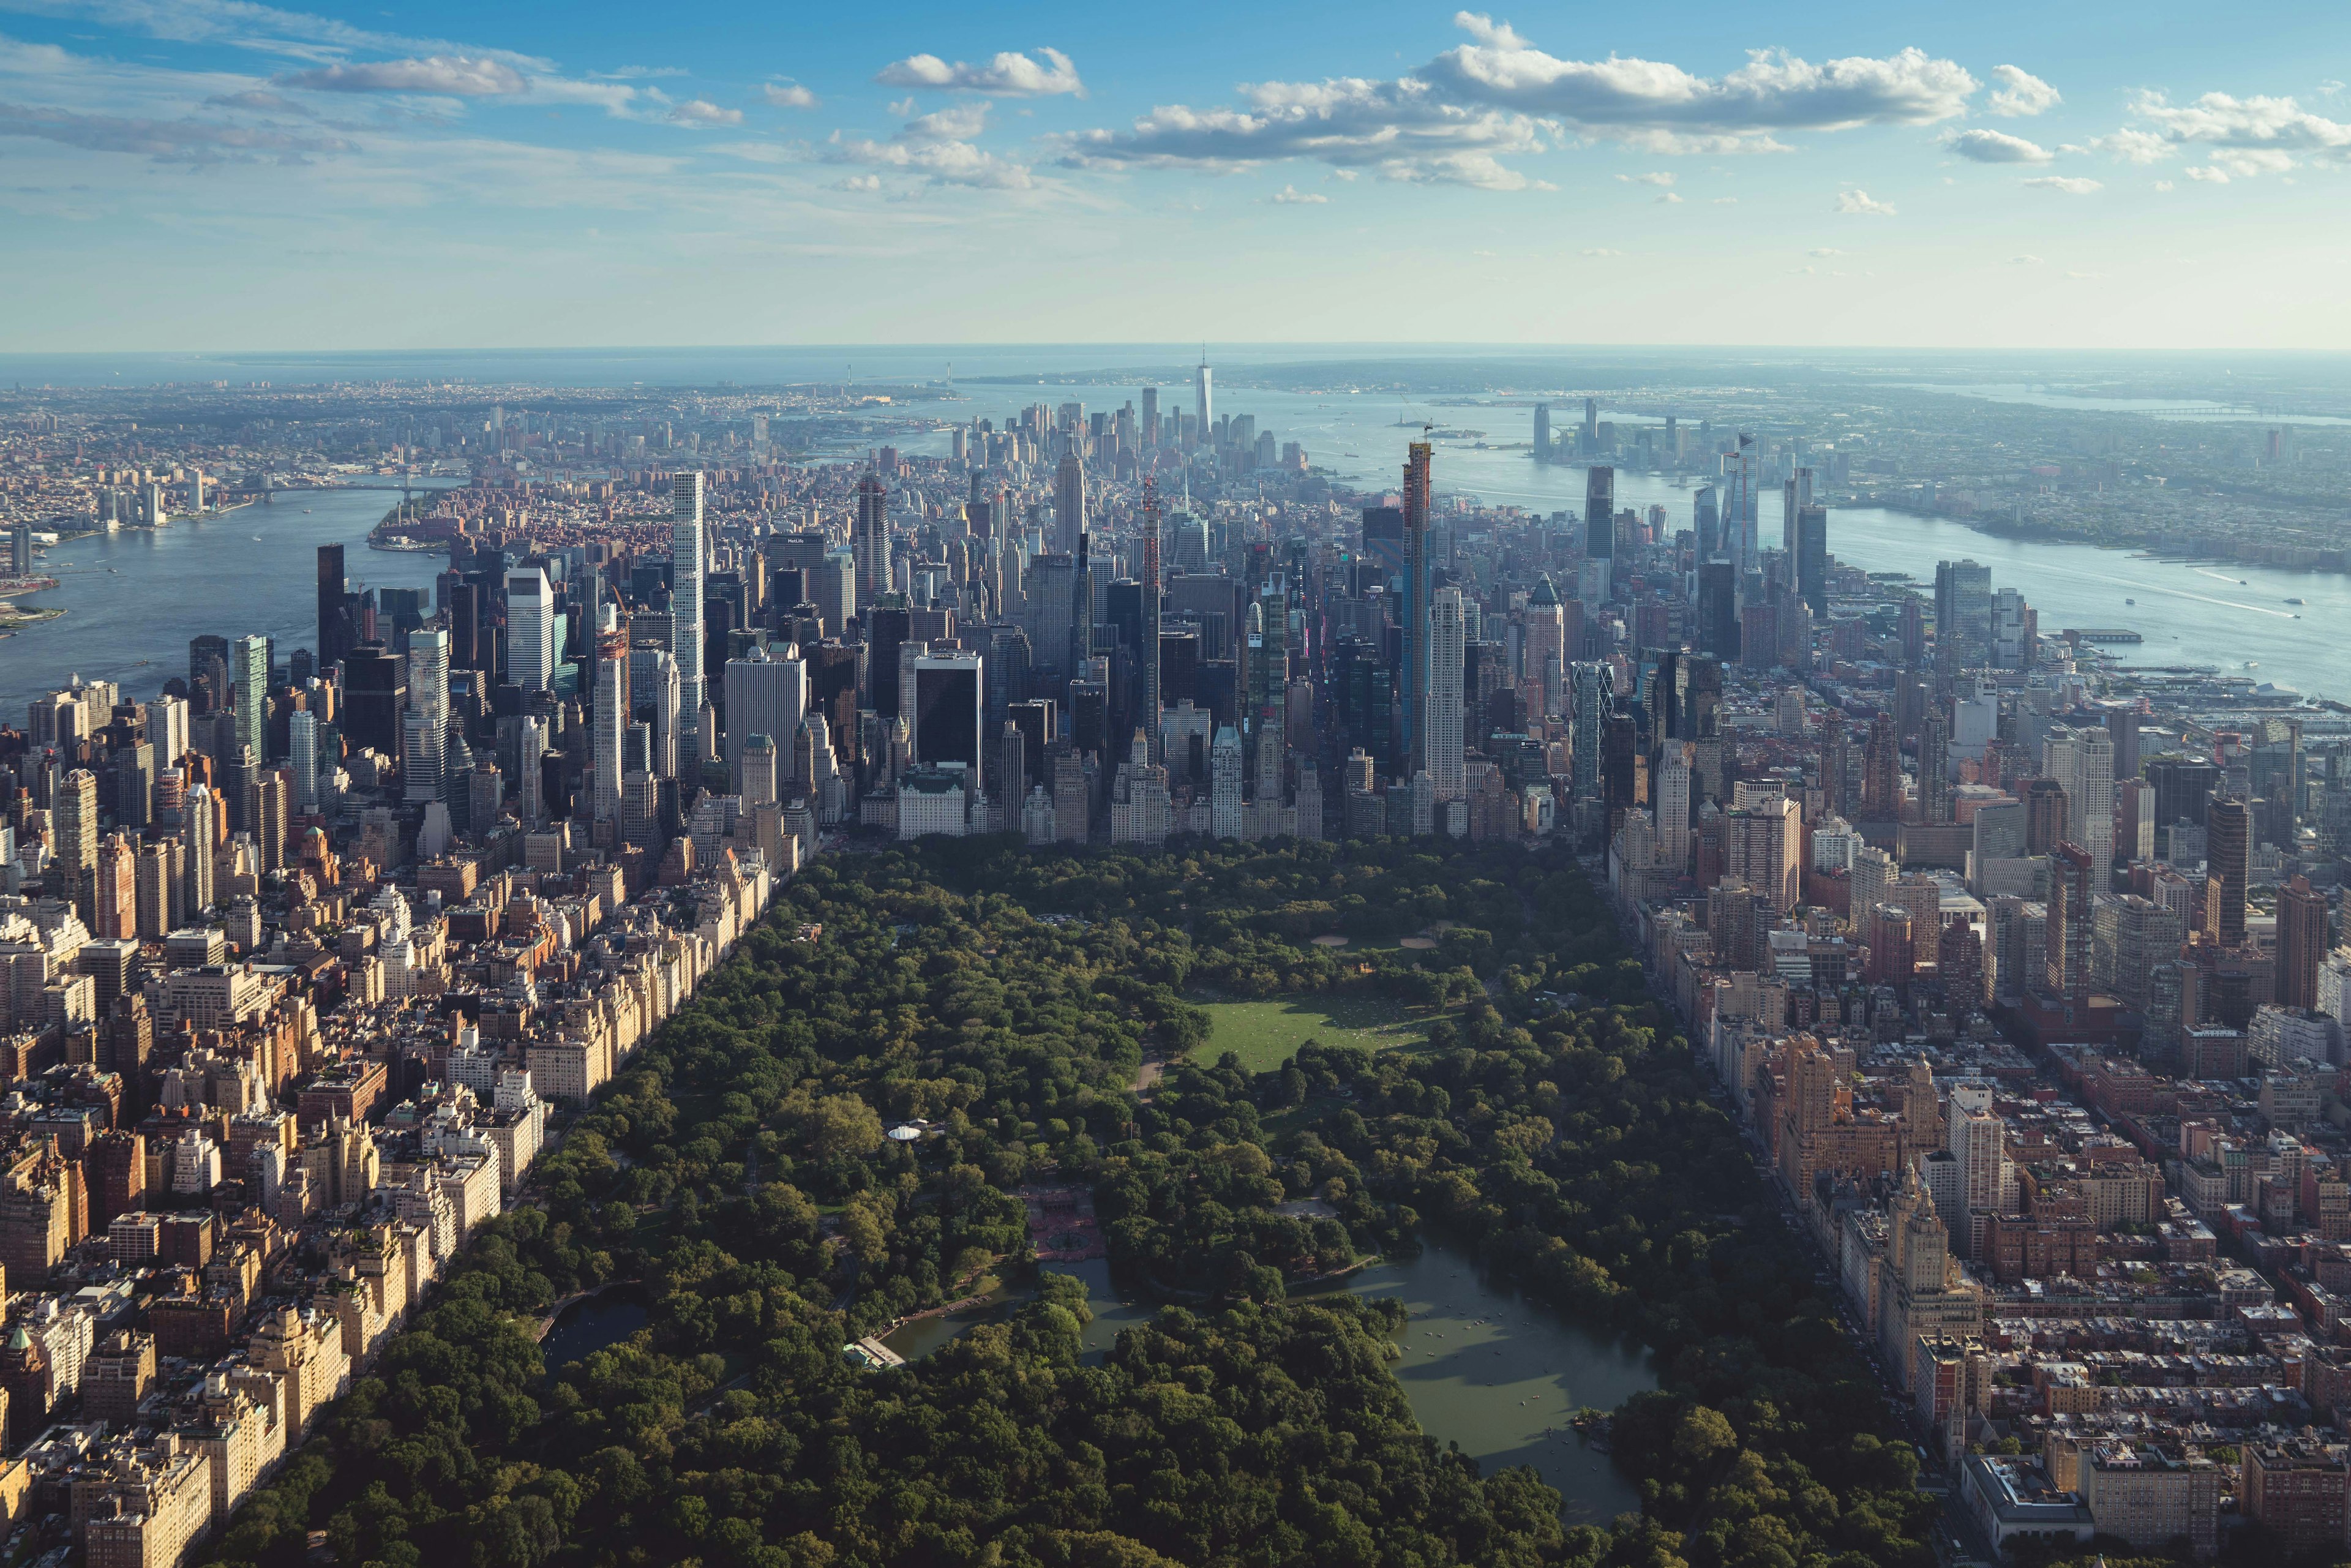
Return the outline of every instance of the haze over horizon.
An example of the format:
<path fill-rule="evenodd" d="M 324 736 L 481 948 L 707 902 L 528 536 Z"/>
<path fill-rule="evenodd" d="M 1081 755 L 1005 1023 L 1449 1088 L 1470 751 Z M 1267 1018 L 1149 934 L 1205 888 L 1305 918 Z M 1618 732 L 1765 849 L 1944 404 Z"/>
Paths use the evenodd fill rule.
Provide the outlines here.
<path fill-rule="evenodd" d="M 1777 5 L 1596 17 L 1399 5 L 1196 8 L 1177 28 L 1070 6 L 991 16 L 930 5 L 810 17 L 722 5 L 684 14 L 599 5 L 282 9 L 239 0 L 0 0 L 0 282 L 23 307 L 0 322 L 0 352 L 356 350 L 429 347 L 1173 340 L 2345 350 L 2351 348 L 2332 180 L 2351 152 L 2346 43 L 2316 5 L 2285 6 L 2251 31 L 2216 31 L 2180 6 L 1930 12 Z"/>

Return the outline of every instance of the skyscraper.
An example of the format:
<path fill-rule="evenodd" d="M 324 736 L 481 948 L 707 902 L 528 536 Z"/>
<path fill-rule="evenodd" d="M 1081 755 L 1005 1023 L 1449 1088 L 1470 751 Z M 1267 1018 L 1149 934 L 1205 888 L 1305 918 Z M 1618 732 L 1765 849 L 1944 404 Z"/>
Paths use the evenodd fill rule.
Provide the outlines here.
<path fill-rule="evenodd" d="M 1204 354 L 1196 372 L 1196 396 L 1198 440 L 1202 446 L 1213 444 L 1212 373 Z"/>
<path fill-rule="evenodd" d="M 553 592 L 543 568 L 534 566 L 507 575 L 507 671 L 509 680 L 527 693 L 548 690 L 551 683 L 557 653 Z M 697 639 L 699 594 L 697 591 L 695 628 Z"/>
<path fill-rule="evenodd" d="M 2318 977 L 2329 947 L 2327 895 L 2312 888 L 2306 876 L 2296 874 L 2278 896 L 2277 915 L 2276 994 L 2281 1006 L 2314 1009 L 2318 1007 Z"/>
<path fill-rule="evenodd" d="M 1088 531 L 1086 475 L 1081 456 L 1073 451 L 1065 453 L 1060 460 L 1055 481 L 1055 549 L 1065 552 L 1075 551 L 1078 538 Z"/>
<path fill-rule="evenodd" d="M 319 545 L 317 551 L 317 650 L 320 670 L 330 669 L 357 640 L 349 610 L 343 544 Z"/>
<path fill-rule="evenodd" d="M 266 743 L 266 709 L 269 667 L 269 643 L 266 636 L 251 635 L 236 639 L 231 645 L 229 660 L 230 690 L 237 743 L 253 746 L 257 756 L 262 754 Z"/>
<path fill-rule="evenodd" d="M 1548 403 L 1537 403 L 1533 415 L 1533 453 L 1537 461 L 1548 461 L 1551 455 L 1552 444 L 1551 424 L 1551 410 Z"/>
<path fill-rule="evenodd" d="M 1815 618 L 1825 620 L 1829 612 L 1827 583 L 1828 536 L 1827 508 L 1815 503 L 1801 507 L 1796 516 L 1794 560 L 1798 592 Z"/>
<path fill-rule="evenodd" d="M 1459 589 L 1448 584 L 1432 595 L 1427 737 L 1425 747 L 1426 765 L 1439 800 L 1456 800 L 1463 794 L 1465 738 L 1464 675 L 1466 622 L 1463 598 Z"/>
<path fill-rule="evenodd" d="M 2204 927 L 2207 937 L 2224 948 L 2236 948 L 2245 944 L 2247 896 L 2251 878 L 2252 816 L 2246 801 L 2232 798 L 2214 798 L 2209 805 L 2207 816 L 2207 876 Z"/>
<path fill-rule="evenodd" d="M 914 761 L 929 767 L 951 762 L 964 765 L 975 788 L 981 769 L 983 661 L 977 653 L 956 652 L 917 656 L 913 668 L 914 706 L 910 736 Z"/>
<path fill-rule="evenodd" d="M 856 602 L 861 611 L 875 603 L 883 593 L 892 591 L 892 564 L 887 510 L 888 491 L 878 475 L 869 473 L 859 480 L 856 495 L 856 515 L 852 525 L 852 548 L 855 575 Z"/>
<path fill-rule="evenodd" d="M 2103 727 L 2085 727 L 2055 730 L 2043 745 L 2043 773 L 2063 785 L 2067 801 L 2067 839 L 2085 850 L 2102 869 L 2112 862 L 2115 839 L 2115 792 L 2112 736 Z"/>
<path fill-rule="evenodd" d="M 289 716 L 289 767 L 293 775 L 294 796 L 293 808 L 298 814 L 309 815 L 318 810 L 318 719 L 316 714 L 306 709 L 298 710 Z"/>
<path fill-rule="evenodd" d="M 99 835 L 99 791 L 96 775 L 89 769 L 77 768 L 65 774 L 54 789 L 50 809 L 52 844 L 52 895 L 71 902 L 88 923 L 93 913 L 91 879 L 96 867 Z"/>
<path fill-rule="evenodd" d="M 1954 671 L 1989 663 L 1992 598 L 1990 570 L 1970 559 L 1938 562 L 1936 576 L 1935 606 L 1938 664 Z"/>
<path fill-rule="evenodd" d="M 743 752 L 750 736 L 796 737 L 808 706 L 807 667 L 797 656 L 776 659 L 756 649 L 747 658 L 729 661 L 726 667 L 726 754 L 736 791 L 744 793 Z M 793 769 L 794 759 L 778 754 L 779 778 L 789 779 Z"/>
<path fill-rule="evenodd" d="M 1727 663 L 1738 659 L 1740 649 L 1740 628 L 1739 597 L 1739 571 L 1735 561 L 1715 560 L 1701 563 L 1698 568 L 1698 640 L 1702 650 Z"/>
<path fill-rule="evenodd" d="M 1140 707 L 1150 765 L 1163 765 L 1161 609 L 1164 591 L 1160 560 L 1160 526 L 1155 485 L 1148 476 L 1144 480 L 1142 499 L 1143 556 L 1141 653 L 1144 670 Z"/>
<path fill-rule="evenodd" d="M 612 606 L 604 606 L 606 621 L 595 635 L 592 691 L 590 763 L 594 771 L 591 818 L 597 822 L 618 821 L 622 797 L 622 737 L 632 715 L 631 658 L 626 633 L 621 631 Z"/>
<path fill-rule="evenodd" d="M 671 648 L 677 664 L 680 684 L 679 727 L 682 737 L 698 734 L 705 689 L 704 586 L 706 560 L 703 512 L 704 479 L 699 470 L 677 475 L 674 482 L 672 600 L 673 628 Z"/>
<path fill-rule="evenodd" d="M 1729 510 L 1723 517 L 1724 551 L 1743 572 L 1756 569 L 1758 553 L 1757 525 L 1758 503 L 1755 492 L 1753 435 L 1740 432 L 1729 475 Z"/>
<path fill-rule="evenodd" d="M 443 800 L 448 714 L 448 673 L 449 632 L 436 628 L 412 632 L 408 655 L 409 709 L 402 721 L 402 758 L 403 800 L 410 804 Z"/>
<path fill-rule="evenodd" d="M 1613 563 L 1614 533 L 1614 470 L 1611 465 L 1594 465 L 1587 470 L 1584 517 L 1586 559 L 1611 563 L 1609 575 L 1604 579 L 1604 586 L 1613 591 Z"/>
<path fill-rule="evenodd" d="M 1142 388 L 1140 426 L 1138 435 L 1139 444 L 1144 448 L 1153 448 L 1159 444 L 1159 413 L 1158 409 L 1159 389 L 1155 386 Z"/>
<path fill-rule="evenodd" d="M 1406 753 L 1403 770 L 1406 779 L 1426 768 L 1426 731 L 1430 654 L 1429 639 L 1428 521 L 1431 500 L 1433 445 L 1426 442 L 1410 443 L 1404 477 L 1404 538 L 1403 652 L 1405 669 L 1401 685 Z"/>
<path fill-rule="evenodd" d="M 1071 592 L 1071 626 L 1068 642 L 1067 677 L 1071 680 L 1081 679 L 1092 653 L 1093 595 L 1092 591 L 1092 573 L 1088 536 L 1081 531 L 1077 538 Z"/>
<path fill-rule="evenodd" d="M 1614 679 L 1611 668 L 1604 663 L 1578 661 L 1570 665 L 1573 707 L 1572 734 L 1574 793 L 1580 798 L 1597 799 L 1601 796 L 1603 741 L 1608 722 L 1614 716 Z"/>
<path fill-rule="evenodd" d="M 1783 514 L 1782 549 L 1792 564 L 1799 553 L 1799 522 L 1803 510 L 1812 506 L 1814 471 L 1809 466 L 1797 468 L 1783 484 L 1782 505 Z"/>

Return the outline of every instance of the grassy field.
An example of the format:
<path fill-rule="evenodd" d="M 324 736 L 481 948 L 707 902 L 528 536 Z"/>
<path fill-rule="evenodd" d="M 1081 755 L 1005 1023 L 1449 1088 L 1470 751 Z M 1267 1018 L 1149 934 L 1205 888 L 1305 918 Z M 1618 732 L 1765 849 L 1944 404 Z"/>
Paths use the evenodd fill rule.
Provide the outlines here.
<path fill-rule="evenodd" d="M 1351 1043 L 1378 1048 L 1411 1045 L 1425 1038 L 1426 1023 L 1400 1003 L 1371 997 L 1320 996 L 1241 1001 L 1197 1000 L 1214 1019 L 1212 1036 L 1192 1053 L 1196 1060 L 1212 1061 L 1228 1050 L 1237 1053 L 1247 1069 L 1257 1072 L 1276 1068 L 1310 1038 L 1326 1044 Z"/>

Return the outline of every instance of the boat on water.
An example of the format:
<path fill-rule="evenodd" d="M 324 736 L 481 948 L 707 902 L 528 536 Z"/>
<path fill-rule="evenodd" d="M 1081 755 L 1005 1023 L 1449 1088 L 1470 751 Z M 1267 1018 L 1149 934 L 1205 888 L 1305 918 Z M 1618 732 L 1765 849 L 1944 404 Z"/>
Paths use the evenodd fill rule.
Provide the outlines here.
<path fill-rule="evenodd" d="M 2301 606 L 2306 603 L 2304 600 L 2298 597 L 2285 599 L 2283 602 L 2289 605 Z"/>
<path fill-rule="evenodd" d="M 2246 661 L 2243 667 L 2249 670 L 2258 669 L 2260 666 L 2258 661 Z"/>
<path fill-rule="evenodd" d="M 2131 598 L 2126 598 L 2125 601 L 2126 606 L 2135 606 L 2136 602 L 2135 599 Z"/>

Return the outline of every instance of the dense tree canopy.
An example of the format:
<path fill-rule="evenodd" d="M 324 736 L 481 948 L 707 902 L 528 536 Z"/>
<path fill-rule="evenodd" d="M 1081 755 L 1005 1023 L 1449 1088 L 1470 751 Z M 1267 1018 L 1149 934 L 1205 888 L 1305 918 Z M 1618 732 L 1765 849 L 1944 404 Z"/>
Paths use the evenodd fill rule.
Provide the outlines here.
<path fill-rule="evenodd" d="M 1420 843 L 1198 845 L 1162 854 L 1041 853 L 985 839 L 826 860 L 804 872 L 694 1002 L 642 1048 L 538 1167 L 531 1205 L 492 1223 L 404 1333 L 213 1549 L 221 1562 L 296 1568 L 318 1529 L 346 1565 L 715 1564 L 1606 1563 L 1773 1568 L 1925 1561 L 1910 1449 L 1875 1436 L 1878 1404 L 1737 1137 L 1573 862 L 1556 853 Z M 1655 1345 L 1667 1385 L 1618 1414 L 1616 1460 L 1642 1487 L 1646 1512 L 1606 1531 L 1561 1526 L 1557 1496 L 1529 1471 L 1488 1475 L 1420 1435 L 1388 1365 L 1392 1307 L 1290 1288 L 1414 1240 L 1437 1226 L 1536 1292 Z M 1028 1268 L 1024 1181 L 1090 1182 L 1115 1269 L 1167 1306 L 1095 1365 L 1080 1357 L 1083 1289 L 1046 1274 L 1025 1306 L 911 1368 L 873 1374 L 843 1360 L 844 1343 Z M 1234 997 L 1358 989 L 1443 1013 L 1412 1051 L 1310 1046 L 1271 1072 L 1186 1056 L 1207 1037 L 1199 989 Z M 631 1339 L 550 1370 L 534 1338 L 553 1302 L 617 1281 L 643 1292 L 649 1324 Z M 1372 942 L 1442 927 L 1433 949 L 1330 949 L 1310 939 L 1334 930 Z M 1133 1091 L 1146 1053 L 1172 1060 L 1155 1092 Z M 882 1136 L 902 1118 L 933 1129 L 912 1145 Z"/>

